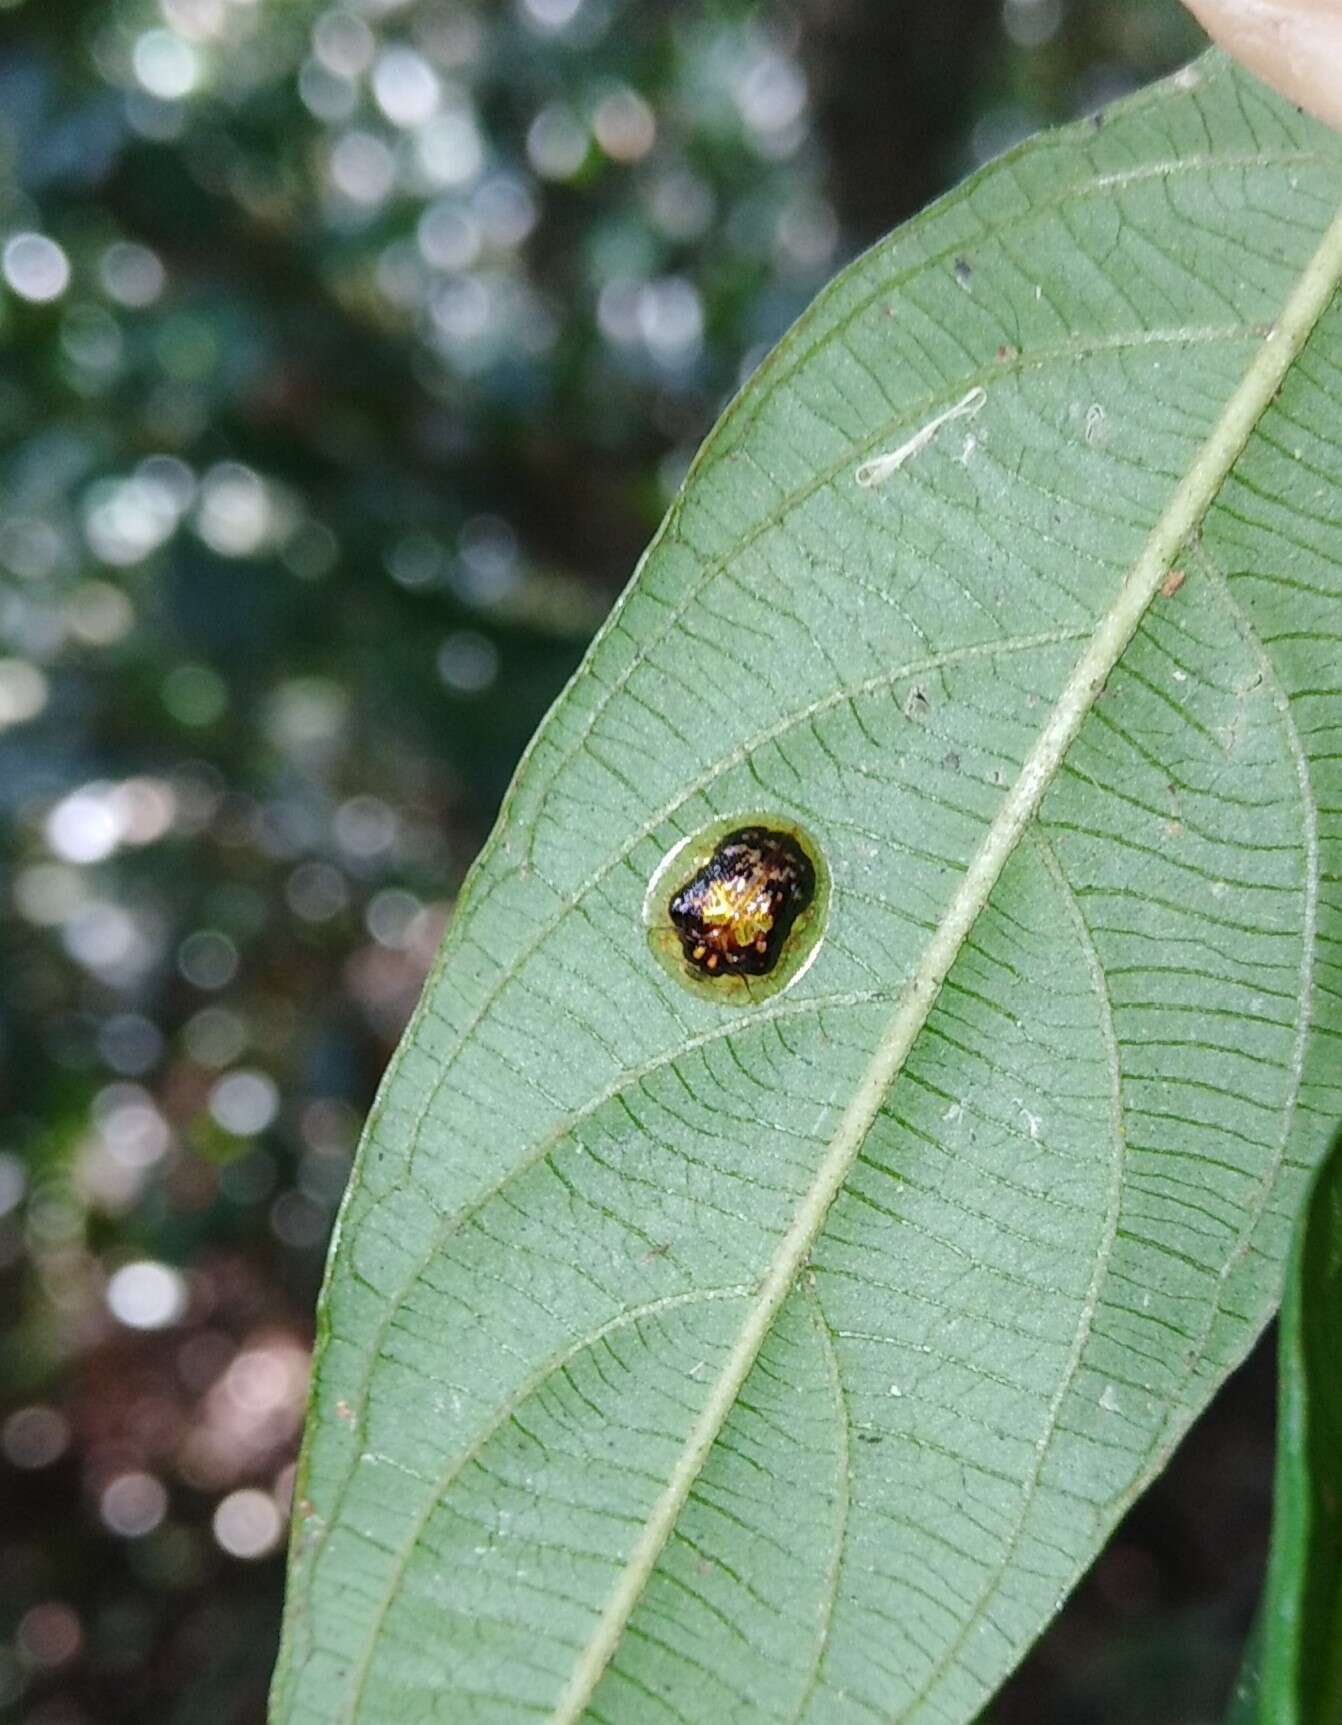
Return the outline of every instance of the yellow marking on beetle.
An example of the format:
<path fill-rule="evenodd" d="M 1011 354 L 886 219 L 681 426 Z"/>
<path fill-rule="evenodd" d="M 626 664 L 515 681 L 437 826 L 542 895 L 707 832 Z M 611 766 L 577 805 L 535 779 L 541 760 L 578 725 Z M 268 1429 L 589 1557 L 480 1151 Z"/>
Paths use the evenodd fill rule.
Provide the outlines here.
<path fill-rule="evenodd" d="M 774 922 L 773 903 L 767 876 L 762 867 L 752 875 L 714 881 L 708 886 L 699 913 L 705 923 L 725 928 L 738 948 L 752 946 L 772 929 Z"/>

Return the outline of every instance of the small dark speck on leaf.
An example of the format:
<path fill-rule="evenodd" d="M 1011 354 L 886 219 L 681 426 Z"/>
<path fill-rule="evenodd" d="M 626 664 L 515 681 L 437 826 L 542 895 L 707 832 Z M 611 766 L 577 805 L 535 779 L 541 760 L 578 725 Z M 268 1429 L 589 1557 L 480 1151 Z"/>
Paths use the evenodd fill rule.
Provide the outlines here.
<path fill-rule="evenodd" d="M 646 1263 L 666 1255 L 670 1248 L 670 1241 L 653 1247 L 643 1254 L 642 1261 Z"/>
<path fill-rule="evenodd" d="M 925 691 L 920 686 L 914 685 L 905 700 L 903 709 L 905 716 L 910 719 L 919 720 L 924 719 L 931 710 L 931 703 Z"/>
<path fill-rule="evenodd" d="M 881 1435 L 872 1433 L 864 1433 L 858 1432 L 859 1441 L 874 1445 L 880 1444 L 883 1440 Z"/>
<path fill-rule="evenodd" d="M 1161 585 L 1160 592 L 1162 597 L 1167 599 L 1173 597 L 1184 584 L 1186 577 L 1185 571 L 1179 568 L 1171 568 Z"/>
<path fill-rule="evenodd" d="M 943 758 L 941 764 L 944 769 L 951 772 L 959 772 L 961 765 L 961 757 L 956 751 L 949 751 Z"/>
<path fill-rule="evenodd" d="M 1018 358 L 1020 351 L 1014 344 L 1005 343 L 998 346 L 996 353 L 996 358 L 999 363 L 1008 363 Z"/>
<path fill-rule="evenodd" d="M 957 256 L 954 260 L 953 269 L 956 281 L 967 292 L 970 288 L 973 272 L 972 268 L 968 260 L 962 256 Z"/>

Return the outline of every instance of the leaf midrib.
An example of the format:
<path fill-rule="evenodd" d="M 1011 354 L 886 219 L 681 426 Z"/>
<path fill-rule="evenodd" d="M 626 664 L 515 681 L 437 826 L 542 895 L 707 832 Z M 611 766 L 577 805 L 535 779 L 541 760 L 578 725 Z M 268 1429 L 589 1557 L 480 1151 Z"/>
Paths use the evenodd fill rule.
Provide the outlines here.
<path fill-rule="evenodd" d="M 1038 839 L 1043 865 L 1062 896 L 1078 938 L 1097 1001 L 1109 1088 L 1113 1151 L 1100 1240 L 1063 1369 L 1049 1401 L 1018 1511 L 1008 1534 L 1000 1564 L 988 1571 L 973 1605 L 910 1701 L 901 1709 L 905 1718 L 935 1689 L 955 1661 L 1002 1586 L 1007 1566 L 1015 1558 L 1057 1431 L 1062 1408 L 1082 1363 L 1117 1234 L 1121 1208 L 1126 1145 L 1123 1129 L 1122 1074 L 1112 1003 L 1101 960 L 1072 888 L 1047 838 L 1040 832 Z"/>
<path fill-rule="evenodd" d="M 1304 910 L 1296 1000 L 1297 1019 L 1290 1066 L 1291 1083 L 1284 1103 L 1273 1107 L 1282 1119 L 1269 1157 L 1257 1180 L 1257 1191 L 1230 1256 L 1218 1272 L 1218 1290 L 1189 1355 L 1199 1357 L 1220 1314 L 1225 1285 L 1249 1245 L 1284 1158 L 1294 1119 L 1310 1022 L 1319 875 L 1318 824 L 1306 755 L 1275 665 L 1206 548 L 1200 545 L 1195 556 L 1199 569 L 1210 580 L 1254 657 L 1272 694 L 1296 771 L 1296 786 L 1305 832 Z M 972 1609 L 915 1696 L 903 1706 L 892 1725 L 909 1718 L 942 1679 L 999 1592 L 1026 1522 L 1056 1430 L 1060 1408 L 1079 1366 L 1117 1231 L 1124 1152 L 1137 1148 L 1124 1133 L 1121 1094 L 1121 1064 L 1113 1026 L 1107 976 L 1101 966 L 1091 930 L 1046 838 L 1041 834 L 1045 863 L 1074 913 L 1091 975 L 1101 1001 L 1102 1033 L 1113 1090 L 1116 1188 L 1110 1189 L 1103 1242 L 1096 1259 L 1065 1370 L 1050 1401 L 1046 1419 L 1036 1446 L 1036 1454 L 1001 1564 L 989 1574 Z M 1181 1407 L 1172 1408 L 1147 1463 L 1109 1510 L 1115 1515 L 1139 1496 L 1167 1456 L 1180 1431 Z"/>
<path fill-rule="evenodd" d="M 1109 195 L 1124 186 L 1192 171 L 1313 164 L 1325 160 L 1317 151 L 1265 151 L 1237 154 L 1210 153 L 1166 159 L 1061 185 L 1053 194 L 1028 206 L 993 230 L 995 238 L 1092 196 Z M 640 571 L 658 549 L 675 541 L 689 480 L 729 454 L 747 453 L 741 441 L 777 391 L 793 378 L 821 344 L 808 348 L 798 339 L 813 317 L 819 317 L 827 295 L 800 317 L 788 345 L 788 364 L 770 370 L 777 354 L 767 358 L 742 403 L 739 426 L 732 414 L 692 463 L 685 487 L 640 562 Z M 1026 371 L 1055 358 L 1157 343 L 1222 339 L 1253 332 L 1251 327 L 1236 321 L 1230 325 L 1141 330 L 1107 338 L 1085 337 L 1037 346 L 1008 366 L 990 363 L 965 374 L 963 382 L 984 385 L 1005 373 Z M 797 489 L 785 495 L 727 555 L 734 556 L 779 517 L 854 462 L 878 449 L 900 425 L 921 423 L 942 399 L 945 391 L 933 390 L 915 404 L 891 405 L 891 419 Z M 825 343 L 838 339 L 877 301 L 898 291 L 918 275 L 945 264 L 974 244 L 960 235 L 952 244 L 919 256 L 862 295 L 820 337 Z M 629 677 L 640 656 L 637 652 L 584 718 L 583 728 L 567 745 L 565 761 L 570 760 Z M 673 626 L 708 576 L 720 571 L 727 557 L 710 558 L 694 588 L 677 604 L 666 626 Z M 618 622 L 626 599 L 620 598 L 593 646 Z M 1065 147 L 1068 133 L 1062 129 L 1049 140 L 1051 147 Z M 717 448 L 730 428 L 735 440 L 725 452 Z M 968 195 L 963 189 L 949 195 L 948 204 Z M 999 323 L 1004 338 L 1014 332 Z M 1038 138 L 1020 148 L 1037 148 Z M 1010 152 L 1000 166 L 1010 166 Z M 547 799 L 543 792 L 537 814 Z"/>
<path fill-rule="evenodd" d="M 926 656 L 856 685 L 844 684 L 759 732 L 725 757 L 715 761 L 642 824 L 594 872 L 565 895 L 562 907 L 535 931 L 522 950 L 503 971 L 456 1037 L 412 1122 L 405 1179 L 411 1178 L 429 1111 L 446 1086 L 457 1057 L 521 962 L 533 954 L 575 904 L 594 888 L 645 839 L 699 791 L 767 741 L 829 707 L 892 682 L 966 659 L 1081 638 L 1087 632 L 1058 629 L 1039 636 L 989 639 Z M 1127 332 L 1109 337 L 1087 337 L 1037 348 L 1007 364 L 984 365 L 964 376 L 985 383 L 1038 370 L 1065 358 L 1082 358 L 1149 345 L 1187 346 L 1244 339 L 1255 333 L 1252 325 L 1243 322 Z M 737 556 L 764 532 L 776 527 L 792 508 L 852 467 L 902 427 L 915 424 L 948 397 L 941 389 L 906 407 L 888 423 L 778 502 L 764 520 L 734 542 L 729 556 Z M 725 567 L 728 554 L 708 559 L 693 589 L 676 604 L 666 628 L 682 617 L 706 578 Z M 632 664 L 608 688 L 586 722 L 592 723 L 627 679 Z M 536 827 L 549 795 L 547 791 L 531 815 L 526 866 L 532 866 Z M 420 997 L 426 1001 L 449 952 L 444 946 Z M 672 536 L 674 510 L 642 561 Z M 529 746 L 514 778 L 519 779 L 532 751 Z M 619 616 L 621 601 L 603 628 L 602 635 Z M 493 852 L 490 846 L 477 862 L 475 873 Z M 582 736 L 571 742 L 566 759 L 581 745 Z"/>
<path fill-rule="evenodd" d="M 843 683 L 776 719 L 709 764 L 648 817 L 610 852 L 596 869 L 566 895 L 561 909 L 530 936 L 521 956 L 505 969 L 447 1054 L 414 1119 L 403 1179 L 412 1177 L 427 1117 L 464 1045 L 522 961 L 538 950 L 572 908 L 598 887 L 643 842 L 718 779 L 791 730 L 799 728 L 830 709 L 883 690 L 902 681 L 977 660 L 1004 657 L 1086 638 L 1089 630 L 1058 628 L 1031 635 L 988 638 L 910 659 L 886 671 L 852 683 Z"/>
<path fill-rule="evenodd" d="M 1340 208 L 1215 425 L 1155 525 L 1109 611 L 1095 630 L 901 994 L 884 1034 L 823 1155 L 817 1174 L 766 1271 L 739 1335 L 610 1594 L 608 1601 L 550 1717 L 549 1725 L 578 1725 L 682 1509 L 885 1099 L 929 1016 L 943 983 L 1090 710 L 1139 626 L 1179 550 L 1197 529 L 1342 281 L 1342 213 Z"/>
<path fill-rule="evenodd" d="M 905 679 L 976 659 L 997 657 L 1085 638 L 1081 630 L 1050 630 L 1034 636 L 998 638 L 911 660 L 877 676 L 843 686 L 783 716 L 715 762 L 632 833 L 575 894 L 579 900 L 676 811 L 724 772 L 788 730 L 807 723 L 819 714 L 863 694 L 876 692 Z M 570 1110 L 518 1160 L 460 1205 L 438 1219 L 423 1250 L 417 1256 L 411 1278 L 422 1271 L 444 1244 L 501 1191 L 545 1159 L 574 1129 L 627 1087 L 688 1052 L 735 1033 L 746 1021 L 735 1015 L 637 1067 L 624 1070 L 579 1110 Z M 883 996 L 866 990 L 781 1003 L 748 1014 L 753 1026 L 773 1018 L 810 1014 L 835 1006 L 876 1004 Z M 389 1301 L 366 1350 L 365 1363 L 354 1399 L 357 1437 L 363 1439 L 369 1384 L 385 1338 L 395 1320 L 398 1300 Z M 337 1523 L 353 1475 L 351 1470 L 326 1515 L 326 1526 Z M 411 1152 L 411 1167 L 427 1107 L 427 1100 L 416 1120 Z M 375 1619 L 368 1638 L 370 1651 L 381 1619 Z M 406 1561 L 413 1542 L 404 1545 L 397 1569 Z M 552 925 L 547 925 L 532 943 L 536 945 Z"/>
<path fill-rule="evenodd" d="M 470 1444 L 455 1456 L 450 1467 L 433 1482 L 415 1474 L 421 1483 L 435 1486 L 412 1526 L 405 1550 L 413 1550 L 441 1497 L 476 1458 L 499 1429 L 538 1388 L 594 1344 L 664 1311 L 749 1296 L 750 1286 L 729 1285 L 666 1296 L 622 1312 L 593 1329 L 570 1339 L 539 1364 L 485 1420 Z M 349 1707 L 349 1719 L 356 1718 L 372 1668 L 377 1636 L 371 1636 L 352 1672 L 355 1680 Z M 389 1585 L 374 1620 L 379 1627 L 399 1579 L 399 1567 L 393 1571 Z"/>
<path fill-rule="evenodd" d="M 673 605 L 650 640 L 639 642 L 616 676 L 606 683 L 577 731 L 565 741 L 563 756 L 550 770 L 551 783 L 582 750 L 606 710 L 646 660 L 653 645 L 682 623 L 711 581 L 763 537 L 781 526 L 791 513 L 845 473 L 853 470 L 902 431 L 916 427 L 952 402 L 956 393 L 968 385 L 985 388 L 1006 378 L 1023 376 L 1068 359 L 1084 359 L 1151 346 L 1189 347 L 1252 338 L 1256 327 L 1241 320 L 1227 323 L 1130 330 L 1107 336 L 1088 335 L 1060 342 L 1042 344 L 1008 362 L 993 358 L 961 374 L 954 384 L 928 390 L 914 401 L 901 404 L 878 429 L 853 442 L 841 455 L 809 474 L 805 482 L 784 493 L 762 516 L 732 540 L 728 550 L 704 558 L 696 576 Z M 680 502 L 676 503 L 640 563 L 640 569 L 656 551 L 678 544 L 694 549 L 679 533 Z M 551 793 L 546 785 L 530 818 L 526 861 L 534 865 L 536 834 Z M 738 441 L 719 455 L 714 437 L 706 447 L 705 465 L 739 455 L 758 465 Z M 615 607 L 587 657 L 621 615 L 623 598 Z M 900 284 L 897 277 L 883 287 L 882 292 L 894 292 Z M 838 339 L 837 331 L 826 331 L 825 341 Z M 637 573 L 627 592 L 636 591 Z"/>

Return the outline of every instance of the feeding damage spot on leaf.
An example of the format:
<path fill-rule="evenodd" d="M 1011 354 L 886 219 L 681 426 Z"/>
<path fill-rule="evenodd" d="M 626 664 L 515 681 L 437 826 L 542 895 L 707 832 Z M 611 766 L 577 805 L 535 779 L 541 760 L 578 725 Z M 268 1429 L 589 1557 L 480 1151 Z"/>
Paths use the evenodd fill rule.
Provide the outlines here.
<path fill-rule="evenodd" d="M 720 821 L 670 850 L 654 873 L 644 899 L 644 919 L 649 945 L 661 965 L 682 985 L 718 1003 L 759 1003 L 792 984 L 809 966 L 818 951 L 828 910 L 830 874 L 816 842 L 800 827 L 775 815 L 751 810 Z"/>
<path fill-rule="evenodd" d="M 798 841 L 786 832 L 750 827 L 727 834 L 704 865 L 670 898 L 669 917 L 679 933 L 685 957 L 702 974 L 711 976 L 733 972 L 763 976 L 774 968 L 793 924 L 814 899 L 816 882 L 815 868 Z"/>
<path fill-rule="evenodd" d="M 929 696 L 921 686 L 916 684 L 911 687 L 902 704 L 903 715 L 912 721 L 919 722 L 926 720 L 933 708 Z"/>
<path fill-rule="evenodd" d="M 1173 597 L 1184 584 L 1186 577 L 1185 571 L 1179 568 L 1172 568 L 1166 576 L 1160 587 L 1161 596 L 1167 599 Z"/>

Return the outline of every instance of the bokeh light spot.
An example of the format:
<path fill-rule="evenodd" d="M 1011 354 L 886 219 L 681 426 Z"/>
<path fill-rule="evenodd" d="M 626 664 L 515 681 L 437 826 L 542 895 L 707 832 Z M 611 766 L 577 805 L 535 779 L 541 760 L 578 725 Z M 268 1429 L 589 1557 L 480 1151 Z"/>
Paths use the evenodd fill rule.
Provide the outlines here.
<path fill-rule="evenodd" d="M 211 1116 L 222 1129 L 237 1137 L 254 1136 L 264 1131 L 274 1122 L 279 1110 L 279 1093 L 274 1081 L 267 1075 L 258 1071 L 243 1070 L 229 1073 L 217 1081 L 210 1091 L 208 1105 Z"/>
<path fill-rule="evenodd" d="M 203 476 L 195 520 L 196 530 L 207 545 L 222 557 L 252 557 L 266 545 L 277 523 L 271 497 L 266 484 L 254 470 L 241 463 L 229 461 L 216 464 Z"/>
<path fill-rule="evenodd" d="M 350 130 L 337 140 L 329 156 L 329 173 L 332 188 L 353 204 L 372 207 L 384 202 L 393 187 L 396 169 L 394 155 L 383 138 L 365 130 Z"/>
<path fill-rule="evenodd" d="M 137 81 L 147 93 L 164 101 L 177 101 L 187 96 L 196 88 L 200 75 L 200 60 L 195 48 L 172 30 L 158 27 L 145 32 L 137 39 L 132 52 L 132 65 Z"/>
<path fill-rule="evenodd" d="M 1042 47 L 1058 33 L 1063 21 L 1063 9 L 1061 0 L 1003 0 L 1003 29 L 1013 44 L 1028 51 Z"/>
<path fill-rule="evenodd" d="M 63 1414 L 48 1405 L 34 1405 L 16 1410 L 7 1418 L 0 1432 L 0 1448 L 11 1465 L 26 1471 L 39 1470 L 53 1464 L 66 1452 L 70 1437 L 69 1425 Z"/>
<path fill-rule="evenodd" d="M 19 1649 L 36 1665 L 54 1669 L 74 1658 L 82 1646 L 83 1634 L 78 1614 L 68 1605 L 58 1601 L 49 1601 L 33 1606 L 19 1620 L 16 1638 Z"/>
<path fill-rule="evenodd" d="M 97 1034 L 98 1051 L 107 1066 L 117 1073 L 130 1077 L 141 1076 L 157 1064 L 163 1049 L 163 1035 L 152 1021 L 140 1013 L 126 1012 L 112 1015 L 103 1022 Z"/>
<path fill-rule="evenodd" d="M 154 1531 L 162 1522 L 168 1506 L 168 1494 L 162 1482 L 153 1475 L 140 1471 L 131 1471 L 111 1480 L 102 1491 L 99 1502 L 99 1511 L 104 1524 L 114 1533 L 126 1538 L 138 1539 Z"/>
<path fill-rule="evenodd" d="M 224 0 L 159 0 L 160 9 L 167 22 L 181 35 L 198 40 L 208 40 L 221 34 L 227 26 L 227 8 Z"/>
<path fill-rule="evenodd" d="M 38 716 L 47 704 L 49 688 L 46 676 L 38 667 L 22 659 L 0 658 L 0 729 L 26 722 Z"/>
<path fill-rule="evenodd" d="M 245 1560 L 255 1560 L 268 1554 L 279 1542 L 282 1530 L 282 1520 L 277 1506 L 268 1494 L 256 1488 L 245 1488 L 228 1494 L 217 1506 L 212 1523 L 215 1539 L 222 1550 L 234 1557 Z"/>
<path fill-rule="evenodd" d="M 372 63 L 376 48 L 376 39 L 367 22 L 346 8 L 333 8 L 322 15 L 313 29 L 313 49 L 318 60 L 331 73 L 346 79 L 354 79 L 367 70 Z"/>
<path fill-rule="evenodd" d="M 228 689 L 223 679 L 209 667 L 197 665 L 183 665 L 174 668 L 164 679 L 161 688 L 162 701 L 169 714 L 180 723 L 193 727 L 205 727 L 215 722 L 226 710 L 228 703 Z"/>
<path fill-rule="evenodd" d="M 373 72 L 372 87 L 376 102 L 388 120 L 399 128 L 412 128 L 424 125 L 437 112 L 442 92 L 438 75 L 421 54 L 406 45 L 394 45 L 384 50 L 379 56 Z"/>
<path fill-rule="evenodd" d="M 122 1266 L 109 1278 L 105 1296 L 109 1311 L 120 1322 L 130 1328 L 140 1330 L 157 1330 L 170 1327 L 184 1314 L 187 1304 L 186 1284 L 179 1272 L 161 1263 L 149 1260 L 142 1260 Z"/>
<path fill-rule="evenodd" d="M 100 258 L 98 268 L 99 279 L 105 293 L 120 305 L 132 309 L 142 309 L 156 303 L 166 287 L 166 273 L 162 262 L 150 248 L 134 242 L 116 242 L 106 248 Z"/>
<path fill-rule="evenodd" d="M 597 106 L 593 116 L 593 131 L 603 151 L 613 160 L 623 163 L 631 163 L 640 160 L 652 150 L 656 137 L 656 124 L 653 112 L 647 102 L 633 89 L 622 87 L 604 96 Z"/>
<path fill-rule="evenodd" d="M 487 637 L 474 630 L 458 630 L 446 637 L 438 651 L 436 662 L 439 676 L 446 687 L 460 695 L 479 695 L 490 687 L 498 675 L 499 655 L 496 647 Z"/>
<path fill-rule="evenodd" d="M 63 248 L 48 236 L 35 232 L 22 232 L 7 240 L 0 258 L 4 278 L 15 294 L 32 303 L 48 303 L 59 298 L 69 284 L 71 272 L 70 262 Z"/>
<path fill-rule="evenodd" d="M 280 1195 L 271 1207 L 270 1219 L 273 1232 L 284 1244 L 298 1251 L 309 1250 L 322 1246 L 326 1238 L 329 1225 L 328 1212 L 300 1191 L 290 1191 Z"/>
<path fill-rule="evenodd" d="M 317 58 L 306 61 L 299 73 L 298 90 L 303 105 L 314 118 L 327 124 L 333 124 L 349 119 L 360 101 L 358 87 L 351 79 L 334 74 Z"/>
<path fill-rule="evenodd" d="M 92 392 L 104 386 L 121 366 L 125 353 L 125 343 L 120 325 L 103 306 L 80 305 L 69 308 L 63 318 L 60 341 L 62 353 L 72 366 L 71 380 L 80 391 Z"/>
<path fill-rule="evenodd" d="M 167 541 L 177 527 L 181 515 L 168 488 L 148 478 L 137 476 L 121 481 L 103 481 L 92 487 L 84 500 L 84 530 L 90 549 L 101 562 L 116 567 L 134 566 Z"/>
<path fill-rule="evenodd" d="M 572 23 L 581 9 L 582 0 L 522 0 L 523 14 L 527 21 L 542 31 L 553 32 L 562 30 Z"/>
<path fill-rule="evenodd" d="M 637 313 L 640 332 L 647 347 L 654 357 L 670 365 L 682 365 L 696 356 L 702 344 L 704 321 L 702 302 L 695 284 L 683 277 L 669 276 L 647 284 L 639 293 Z"/>
<path fill-rule="evenodd" d="M 48 846 L 57 856 L 71 863 L 87 865 L 103 861 L 115 851 L 122 837 L 121 824 L 104 785 L 89 785 L 71 793 L 59 801 L 48 815 L 45 824 L 45 835 Z"/>
<path fill-rule="evenodd" d="M 14 885 L 14 901 L 19 912 L 28 922 L 40 927 L 60 927 L 89 897 L 87 881 L 77 868 L 59 863 L 37 863 L 23 869 L 16 878 Z"/>
<path fill-rule="evenodd" d="M 435 268 L 450 271 L 462 270 L 474 264 L 480 255 L 482 240 L 480 224 L 473 214 L 454 201 L 445 199 L 428 206 L 421 218 L 417 230 L 418 247 L 425 261 Z"/>
<path fill-rule="evenodd" d="M 344 877 L 331 864 L 311 860 L 298 866 L 286 881 L 285 894 L 289 906 L 304 922 L 315 923 L 325 922 L 340 914 L 349 904 L 349 890 Z"/>
<path fill-rule="evenodd" d="M 573 178 L 583 166 L 588 152 L 588 132 L 571 109 L 561 103 L 550 103 L 536 115 L 527 133 L 526 145 L 528 158 L 536 172 L 546 179 L 565 180 Z"/>
<path fill-rule="evenodd" d="M 184 978 L 196 988 L 212 991 L 226 987 L 237 973 L 239 958 L 237 946 L 230 937 L 218 930 L 205 929 L 194 932 L 183 941 L 178 953 L 178 967 Z"/>
<path fill-rule="evenodd" d="M 240 1016 L 224 1007 L 205 1007 L 190 1018 L 183 1030 L 184 1046 L 191 1059 L 204 1067 L 217 1069 L 228 1066 L 240 1056 L 247 1046 L 248 1036 L 246 1024 Z"/>
<path fill-rule="evenodd" d="M 335 815 L 334 829 L 337 842 L 348 855 L 362 859 L 371 858 L 389 851 L 397 839 L 398 823 L 394 811 L 381 799 L 365 794 L 348 799 L 340 806 Z"/>
<path fill-rule="evenodd" d="M 93 900 L 81 906 L 61 928 L 62 943 L 71 958 L 112 985 L 128 985 L 153 961 L 156 949 L 133 914 L 123 906 L 103 900 Z"/>
<path fill-rule="evenodd" d="M 539 210 L 531 187 L 523 178 L 510 173 L 500 172 L 488 176 L 473 193 L 472 208 L 482 224 L 487 243 L 500 248 L 516 248 L 524 242 L 536 226 Z"/>
<path fill-rule="evenodd" d="M 53 572 L 60 564 L 64 548 L 62 536 L 51 522 L 43 519 L 12 514 L 0 522 L 0 561 L 14 575 L 25 581 L 39 581 Z"/>
<path fill-rule="evenodd" d="M 88 646 L 106 647 L 122 639 L 133 627 L 135 610 L 126 595 L 108 581 L 88 580 L 80 584 L 67 600 L 65 614 L 67 628 L 76 641 Z"/>
<path fill-rule="evenodd" d="M 757 140 L 767 144 L 781 138 L 792 130 L 804 114 L 807 101 L 806 80 L 796 61 L 782 53 L 767 51 L 759 56 L 738 83 L 735 93 L 738 108 L 746 125 Z"/>
<path fill-rule="evenodd" d="M 127 1169 L 138 1171 L 154 1165 L 166 1155 L 172 1140 L 168 1124 L 147 1090 L 134 1083 L 112 1083 L 103 1088 L 94 1099 L 92 1116 L 100 1137 L 111 1155 Z M 161 1047 L 161 1033 L 147 1020 L 140 1020 L 159 1036 Z"/>
<path fill-rule="evenodd" d="M 416 160 L 426 179 L 435 187 L 467 187 L 479 177 L 485 162 L 484 143 L 473 115 L 464 108 L 441 113 L 420 129 L 416 143 Z"/>

